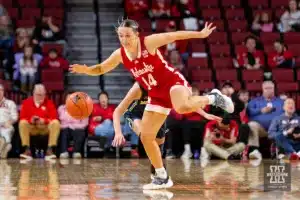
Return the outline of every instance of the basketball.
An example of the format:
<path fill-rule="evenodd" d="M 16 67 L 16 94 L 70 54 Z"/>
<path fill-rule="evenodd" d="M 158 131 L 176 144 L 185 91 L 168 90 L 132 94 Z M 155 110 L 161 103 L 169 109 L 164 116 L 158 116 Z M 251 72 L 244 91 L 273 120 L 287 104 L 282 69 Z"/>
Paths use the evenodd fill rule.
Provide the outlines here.
<path fill-rule="evenodd" d="M 69 95 L 66 100 L 66 109 L 69 115 L 76 119 L 83 119 L 89 117 L 92 112 L 93 108 L 93 101 L 86 93 L 80 92 L 76 92 Z"/>

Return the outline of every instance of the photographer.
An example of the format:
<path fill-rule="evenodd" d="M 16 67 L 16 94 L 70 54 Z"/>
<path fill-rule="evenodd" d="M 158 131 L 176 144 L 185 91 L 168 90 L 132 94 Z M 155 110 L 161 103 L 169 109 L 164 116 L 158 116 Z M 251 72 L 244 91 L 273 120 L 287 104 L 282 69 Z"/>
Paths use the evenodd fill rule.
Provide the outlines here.
<path fill-rule="evenodd" d="M 299 116 L 295 113 L 296 107 L 295 109 L 295 104 L 294 100 L 289 98 L 284 103 L 284 109 L 285 113 L 273 119 L 268 132 L 269 132 L 269 137 L 275 139 L 277 146 L 283 148 L 287 156 L 292 160 L 298 160 L 300 157 L 300 120 Z"/>
<path fill-rule="evenodd" d="M 241 142 L 237 143 L 238 131 L 238 125 L 235 121 L 230 119 L 230 116 L 226 115 L 221 122 L 213 121 L 208 122 L 206 126 L 205 131 L 204 147 L 206 150 L 208 154 L 212 154 L 218 157 L 226 160 L 229 159 L 233 159 L 237 155 L 243 151 L 245 147 L 245 144 Z"/>

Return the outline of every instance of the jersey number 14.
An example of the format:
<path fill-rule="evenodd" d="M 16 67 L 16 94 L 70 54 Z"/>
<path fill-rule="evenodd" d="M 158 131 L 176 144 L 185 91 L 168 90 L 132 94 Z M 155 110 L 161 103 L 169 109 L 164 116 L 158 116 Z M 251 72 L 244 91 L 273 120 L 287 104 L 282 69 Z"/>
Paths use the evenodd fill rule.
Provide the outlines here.
<path fill-rule="evenodd" d="M 151 86 L 157 86 L 157 82 L 154 78 L 150 72 L 148 75 L 148 78 L 144 79 L 146 78 L 142 77 L 143 82 L 147 85 L 149 91 L 150 90 L 152 89 Z M 147 79 L 149 80 L 146 80 Z"/>

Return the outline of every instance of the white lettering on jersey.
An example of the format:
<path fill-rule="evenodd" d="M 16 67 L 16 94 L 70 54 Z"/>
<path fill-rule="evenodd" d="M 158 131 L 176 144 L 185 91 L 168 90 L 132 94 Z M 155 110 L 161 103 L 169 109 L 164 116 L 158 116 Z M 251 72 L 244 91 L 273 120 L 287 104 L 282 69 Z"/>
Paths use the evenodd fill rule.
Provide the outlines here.
<path fill-rule="evenodd" d="M 134 77 L 137 78 L 142 75 L 149 72 L 153 72 L 154 68 L 152 65 L 147 65 L 147 64 L 143 62 L 144 68 L 137 70 L 136 67 L 133 69 L 131 69 L 131 71 Z"/>

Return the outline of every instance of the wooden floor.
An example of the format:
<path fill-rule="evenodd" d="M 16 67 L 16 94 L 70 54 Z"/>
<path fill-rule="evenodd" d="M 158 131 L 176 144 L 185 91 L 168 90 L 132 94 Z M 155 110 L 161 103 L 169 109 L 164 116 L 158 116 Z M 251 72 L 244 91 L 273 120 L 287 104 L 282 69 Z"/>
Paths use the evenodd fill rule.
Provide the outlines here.
<path fill-rule="evenodd" d="M 235 161 L 234 162 L 220 161 L 201 162 L 198 160 L 183 161 L 179 159 L 175 160 L 167 161 L 167 165 L 168 171 L 174 182 L 174 187 L 171 189 L 145 193 L 141 189 L 142 185 L 150 182 L 149 165 L 148 160 L 143 159 L 139 160 L 121 159 L 123 160 L 107 159 L 92 159 L 56 161 L 51 163 L 40 159 L 36 159 L 29 162 L 24 162 L 17 159 L 0 160 L 0 200 L 22 199 L 31 200 L 55 199 L 78 200 L 92 199 L 93 200 L 111 199 L 115 200 L 120 199 L 129 200 L 136 199 L 140 200 L 147 199 L 182 199 L 187 200 L 206 199 L 229 200 L 242 199 L 300 199 L 300 161 L 292 163 L 292 188 L 291 192 L 264 192 L 263 178 L 264 174 L 263 169 L 264 163 L 271 162 L 267 160 L 260 163 L 254 163 Z"/>

